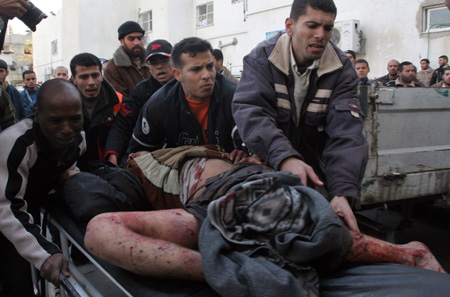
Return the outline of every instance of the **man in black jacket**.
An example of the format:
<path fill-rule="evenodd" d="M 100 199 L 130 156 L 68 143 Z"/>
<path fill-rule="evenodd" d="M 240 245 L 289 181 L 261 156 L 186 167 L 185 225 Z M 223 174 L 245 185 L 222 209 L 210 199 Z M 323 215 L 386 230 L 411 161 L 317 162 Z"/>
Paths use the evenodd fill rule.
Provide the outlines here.
<path fill-rule="evenodd" d="M 83 128 L 86 134 L 87 150 L 78 163 L 79 167 L 82 171 L 88 171 L 88 161 L 104 160 L 104 150 L 108 134 L 117 114 L 121 108 L 122 96 L 120 93 L 116 93 L 112 86 L 103 78 L 101 70 L 102 68 L 101 61 L 95 55 L 88 53 L 81 53 L 72 58 L 70 65 L 72 75 L 71 79 L 81 94 L 83 106 Z"/>
<path fill-rule="evenodd" d="M 445 70 L 448 66 L 448 58 L 446 55 L 442 55 L 443 56 L 440 56 L 438 61 L 439 65 L 439 68 L 438 68 L 434 71 L 431 79 L 430 84 L 431 85 L 438 83 L 441 81 L 442 81 Z"/>
<path fill-rule="evenodd" d="M 176 147 L 184 145 L 218 144 L 231 154 L 231 159 L 234 160 L 237 152 L 233 139 L 237 139 L 237 135 L 231 136 L 236 131 L 231 111 L 231 102 L 236 86 L 234 82 L 217 73 L 214 67 L 211 45 L 205 40 L 193 37 L 182 40 L 172 50 L 173 73 L 176 79 L 168 83 L 152 96 L 144 106 L 137 122 L 130 144 L 130 152 L 145 151 L 151 151 L 165 147 Z"/>
<path fill-rule="evenodd" d="M 146 57 L 146 61 L 149 66 L 151 77 L 145 80 L 136 85 L 131 94 L 130 99 L 123 103 L 123 107 L 117 115 L 116 119 L 109 133 L 105 149 L 105 158 L 112 163 L 116 165 L 120 162 L 126 151 L 137 120 L 141 109 L 154 93 L 173 78 L 173 68 L 171 58 L 172 45 L 168 41 L 159 39 L 153 41 L 147 46 Z"/>

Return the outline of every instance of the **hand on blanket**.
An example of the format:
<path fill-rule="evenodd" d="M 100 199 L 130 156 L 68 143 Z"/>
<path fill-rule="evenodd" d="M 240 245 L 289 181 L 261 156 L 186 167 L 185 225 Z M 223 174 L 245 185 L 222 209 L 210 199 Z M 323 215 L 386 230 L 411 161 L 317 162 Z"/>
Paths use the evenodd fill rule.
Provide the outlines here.
<path fill-rule="evenodd" d="M 338 216 L 342 218 L 347 225 L 349 229 L 356 232 L 360 232 L 357 223 L 357 221 L 351 208 L 346 197 L 344 196 L 336 196 L 331 200 L 330 204 Z"/>
<path fill-rule="evenodd" d="M 56 253 L 51 256 L 45 261 L 41 267 L 40 272 L 41 277 L 42 277 L 54 284 L 55 286 L 59 286 L 60 281 L 59 278 L 60 271 L 66 278 L 70 277 L 68 266 L 68 260 L 60 253 Z"/>
<path fill-rule="evenodd" d="M 290 157 L 285 159 L 281 162 L 280 171 L 288 171 L 299 176 L 300 176 L 302 182 L 306 187 L 308 178 L 315 184 L 319 186 L 324 186 L 324 184 L 319 178 L 314 171 L 312 167 L 308 165 L 300 159 L 294 157 Z"/>
<path fill-rule="evenodd" d="M 229 155 L 229 160 L 233 163 L 237 163 L 241 161 L 243 159 L 248 157 L 248 155 L 243 151 L 235 149 Z"/>

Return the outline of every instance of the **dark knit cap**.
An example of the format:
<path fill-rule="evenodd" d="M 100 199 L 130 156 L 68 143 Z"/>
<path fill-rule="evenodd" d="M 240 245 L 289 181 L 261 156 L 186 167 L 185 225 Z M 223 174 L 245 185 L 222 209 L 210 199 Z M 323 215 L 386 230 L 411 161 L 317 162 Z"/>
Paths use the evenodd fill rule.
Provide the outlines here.
<path fill-rule="evenodd" d="M 124 23 L 118 28 L 118 38 L 119 40 L 125 37 L 125 35 L 135 32 L 138 32 L 144 34 L 145 32 L 142 28 L 137 22 L 132 21 L 128 21 Z"/>
<path fill-rule="evenodd" d="M 0 68 L 2 68 L 6 70 L 7 71 L 8 71 L 8 67 L 7 64 L 4 60 L 0 59 Z"/>

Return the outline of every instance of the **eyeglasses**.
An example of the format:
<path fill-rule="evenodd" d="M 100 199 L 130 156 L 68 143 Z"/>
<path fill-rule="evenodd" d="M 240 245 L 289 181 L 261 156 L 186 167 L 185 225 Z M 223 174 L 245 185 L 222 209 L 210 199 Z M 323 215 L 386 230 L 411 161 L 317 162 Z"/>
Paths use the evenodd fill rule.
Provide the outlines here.
<path fill-rule="evenodd" d="M 147 62 L 149 65 L 154 66 L 158 65 L 159 64 L 167 64 L 170 60 L 170 58 L 168 57 L 153 57 L 155 58 L 150 58 Z"/>

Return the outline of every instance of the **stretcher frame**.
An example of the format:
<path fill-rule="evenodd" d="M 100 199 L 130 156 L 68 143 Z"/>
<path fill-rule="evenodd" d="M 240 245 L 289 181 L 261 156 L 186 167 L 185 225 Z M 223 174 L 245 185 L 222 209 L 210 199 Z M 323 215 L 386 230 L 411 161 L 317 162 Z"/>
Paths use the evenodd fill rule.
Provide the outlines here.
<path fill-rule="evenodd" d="M 164 296 L 171 297 L 183 297 L 188 296 L 203 297 L 218 296 L 206 283 L 200 282 L 181 280 L 155 279 L 138 275 L 125 270 L 98 258 L 90 254 L 85 248 L 83 243 L 85 226 L 75 221 L 73 217 L 65 211 L 55 207 L 47 206 L 46 209 L 40 209 L 43 216 L 42 230 L 45 230 L 49 224 L 55 226 L 60 235 L 61 249 L 64 256 L 70 261 L 69 266 L 71 277 L 66 279 L 68 284 L 75 291 L 75 295 L 71 294 L 64 285 L 60 287 L 61 297 L 70 297 L 74 296 L 91 297 L 101 297 L 106 296 L 101 292 L 101 288 L 97 288 L 95 283 L 86 278 L 70 257 L 70 244 L 77 248 L 101 274 L 105 278 L 109 281 L 116 291 L 118 295 L 130 297 Z M 44 295 L 39 294 L 37 296 L 48 297 L 49 287 L 53 284 L 45 283 Z M 51 240 L 51 235 L 46 231 L 46 238 Z"/>

